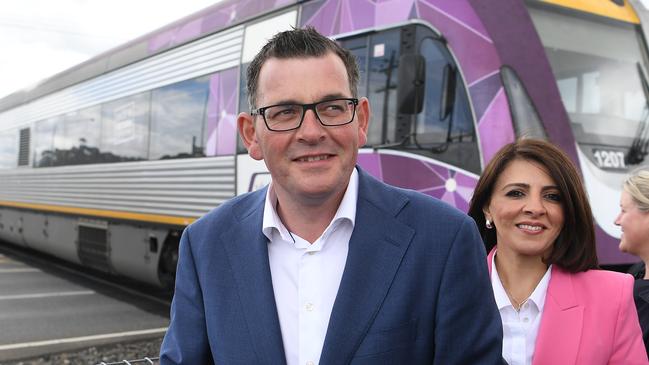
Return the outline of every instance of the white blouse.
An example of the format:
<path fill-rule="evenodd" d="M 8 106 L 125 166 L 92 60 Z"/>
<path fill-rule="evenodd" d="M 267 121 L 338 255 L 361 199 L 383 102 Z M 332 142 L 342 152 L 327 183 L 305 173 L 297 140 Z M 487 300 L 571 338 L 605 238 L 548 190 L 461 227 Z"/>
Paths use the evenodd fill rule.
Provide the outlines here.
<path fill-rule="evenodd" d="M 491 281 L 494 292 L 495 298 L 500 314 L 503 326 L 503 357 L 509 365 L 531 365 L 545 301 L 547 290 L 551 275 L 551 269 L 552 265 L 550 265 L 542 278 L 528 299 L 521 307 L 519 311 L 515 310 L 503 286 L 497 271 L 495 260 L 496 254 L 493 254 L 492 261 Z"/>

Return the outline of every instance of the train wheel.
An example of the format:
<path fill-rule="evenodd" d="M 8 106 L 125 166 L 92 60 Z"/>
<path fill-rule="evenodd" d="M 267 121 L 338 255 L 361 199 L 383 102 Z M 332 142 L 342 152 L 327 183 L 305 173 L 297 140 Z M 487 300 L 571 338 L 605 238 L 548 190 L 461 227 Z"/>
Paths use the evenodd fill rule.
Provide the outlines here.
<path fill-rule="evenodd" d="M 175 231 L 170 231 L 164 243 L 159 263 L 158 273 L 160 281 L 163 287 L 170 291 L 174 291 L 176 268 L 178 260 L 178 251 L 181 232 Z"/>

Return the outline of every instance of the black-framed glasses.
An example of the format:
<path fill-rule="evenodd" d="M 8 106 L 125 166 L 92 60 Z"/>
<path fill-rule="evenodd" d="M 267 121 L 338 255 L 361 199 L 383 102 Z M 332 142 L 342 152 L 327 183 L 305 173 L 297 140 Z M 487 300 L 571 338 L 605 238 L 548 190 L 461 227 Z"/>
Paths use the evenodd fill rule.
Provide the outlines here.
<path fill-rule="evenodd" d="M 324 126 L 338 126 L 347 124 L 353 121 L 358 103 L 358 98 L 336 98 L 309 104 L 279 104 L 259 108 L 251 111 L 251 115 L 261 115 L 268 129 L 272 131 L 287 131 L 297 129 L 301 126 L 305 114 L 307 110 L 313 110 L 318 121 Z"/>

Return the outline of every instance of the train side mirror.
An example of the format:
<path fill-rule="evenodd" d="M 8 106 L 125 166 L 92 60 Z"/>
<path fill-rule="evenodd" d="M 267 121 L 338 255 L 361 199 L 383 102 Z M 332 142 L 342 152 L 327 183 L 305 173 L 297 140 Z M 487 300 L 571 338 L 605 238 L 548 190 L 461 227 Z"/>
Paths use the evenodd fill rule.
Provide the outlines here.
<path fill-rule="evenodd" d="M 398 76 L 397 99 L 398 113 L 405 114 L 414 115 L 422 112 L 424 99 L 426 74 L 425 65 L 425 60 L 423 56 L 416 54 L 405 54 L 400 57 L 399 61 Z"/>

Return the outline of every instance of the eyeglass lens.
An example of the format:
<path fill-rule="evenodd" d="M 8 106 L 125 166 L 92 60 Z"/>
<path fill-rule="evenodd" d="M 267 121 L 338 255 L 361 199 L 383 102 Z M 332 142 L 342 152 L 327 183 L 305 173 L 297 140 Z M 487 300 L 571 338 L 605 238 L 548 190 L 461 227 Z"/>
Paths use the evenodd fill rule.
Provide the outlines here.
<path fill-rule="evenodd" d="M 275 130 L 287 130 L 297 128 L 300 124 L 306 109 L 302 104 L 288 104 L 269 107 L 265 109 L 264 117 L 269 128 Z M 353 118 L 355 106 L 353 102 L 349 100 L 333 100 L 331 101 L 325 101 L 318 103 L 314 106 L 317 116 L 322 124 L 330 126 L 340 125 L 349 123 Z"/>

